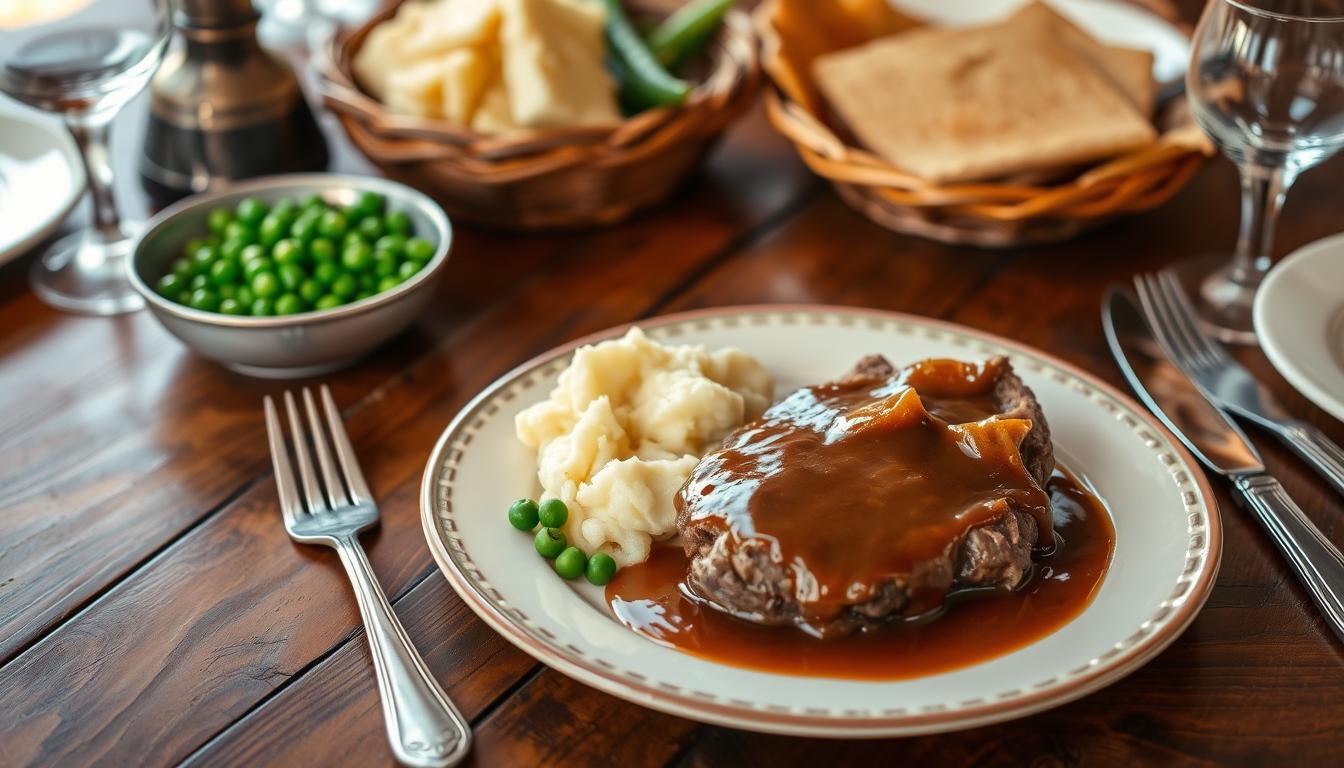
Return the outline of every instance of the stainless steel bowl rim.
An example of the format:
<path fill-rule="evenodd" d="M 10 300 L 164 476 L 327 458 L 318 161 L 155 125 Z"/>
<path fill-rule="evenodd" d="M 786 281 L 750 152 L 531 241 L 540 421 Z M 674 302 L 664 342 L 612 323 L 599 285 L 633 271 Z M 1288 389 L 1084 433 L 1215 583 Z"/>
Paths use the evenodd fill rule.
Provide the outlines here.
<path fill-rule="evenodd" d="M 232 184 L 224 188 L 193 195 L 164 208 L 150 219 L 137 237 L 130 258 L 125 261 L 130 284 L 155 309 L 181 318 L 216 326 L 254 329 L 279 328 L 328 322 L 365 313 L 414 291 L 431 278 L 446 263 L 452 240 L 452 226 L 442 208 L 425 194 L 407 185 L 383 177 L 321 173 L 304 173 L 268 176 Z M 434 255 L 424 269 L 392 289 L 353 303 L 330 309 L 267 317 L 234 316 L 194 309 L 162 297 L 142 279 L 137 268 L 144 241 L 168 221 L 189 210 L 213 204 L 226 197 L 293 186 L 304 186 L 335 189 L 347 188 L 395 195 L 412 203 L 428 217 L 437 231 L 438 241 Z"/>

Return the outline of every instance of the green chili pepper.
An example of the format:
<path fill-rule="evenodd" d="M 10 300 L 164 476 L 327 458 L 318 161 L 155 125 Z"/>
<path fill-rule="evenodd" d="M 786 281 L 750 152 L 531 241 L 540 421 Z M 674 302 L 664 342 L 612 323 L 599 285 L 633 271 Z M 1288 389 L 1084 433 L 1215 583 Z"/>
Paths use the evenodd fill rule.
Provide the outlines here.
<path fill-rule="evenodd" d="M 651 32 L 647 38 L 650 50 L 662 65 L 674 70 L 697 55 L 707 44 L 719 27 L 728 10 L 735 4 L 736 0 L 692 0 L 669 16 Z"/>
<path fill-rule="evenodd" d="M 687 82 L 671 75 L 666 71 L 634 28 L 622 8 L 619 0 L 604 0 L 607 15 L 605 31 L 612 56 L 617 60 L 616 70 L 625 96 L 633 103 L 660 106 L 676 105 L 684 101 L 692 86 Z"/>

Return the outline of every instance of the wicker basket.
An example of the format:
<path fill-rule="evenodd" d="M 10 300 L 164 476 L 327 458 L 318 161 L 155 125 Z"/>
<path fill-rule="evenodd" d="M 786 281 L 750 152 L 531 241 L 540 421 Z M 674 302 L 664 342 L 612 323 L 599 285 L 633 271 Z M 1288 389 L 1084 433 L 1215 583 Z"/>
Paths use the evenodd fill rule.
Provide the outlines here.
<path fill-rule="evenodd" d="M 753 19 L 763 43 L 762 66 L 775 87 L 765 93 L 766 115 L 775 128 L 794 143 L 805 164 L 832 183 L 848 204 L 885 228 L 946 242 L 991 247 L 1009 247 L 1060 241 L 1092 228 L 1120 214 L 1151 209 L 1168 200 L 1185 184 L 1214 148 L 1188 115 L 1183 96 L 1162 108 L 1155 123 L 1163 132 L 1154 144 L 1072 175 L 1047 182 L 1023 183 L 999 182 L 935 184 L 903 171 L 871 152 L 847 143 L 826 122 L 820 100 L 809 80 L 808 67 L 817 54 L 856 43 L 823 39 L 814 27 L 808 34 L 819 35 L 807 40 L 788 39 L 776 23 L 782 6 L 781 0 L 766 0 L 756 11 Z M 853 29 L 863 29 L 864 20 L 854 20 Z"/>
<path fill-rule="evenodd" d="M 515 131 L 497 136 L 477 133 L 447 122 L 392 114 L 359 87 L 352 72 L 351 60 L 373 27 L 395 13 L 395 3 L 358 28 L 337 37 L 319 68 L 321 93 L 355 146 L 387 175 L 431 194 L 457 219 L 505 229 L 568 229 L 613 223 L 663 201 L 693 169 L 723 128 L 752 102 L 760 78 L 757 45 L 750 18 L 742 12 L 730 12 L 709 50 L 697 85 L 683 106 L 644 111 L 613 127 Z M 640 0 L 629 4 L 634 14 L 656 17 L 666 12 L 666 3 Z"/>

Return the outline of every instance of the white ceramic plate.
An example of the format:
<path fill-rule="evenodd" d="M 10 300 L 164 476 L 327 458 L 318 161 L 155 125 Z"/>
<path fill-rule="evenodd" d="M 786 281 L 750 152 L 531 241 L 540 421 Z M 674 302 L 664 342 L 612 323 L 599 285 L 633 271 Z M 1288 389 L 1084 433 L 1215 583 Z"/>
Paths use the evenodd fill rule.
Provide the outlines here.
<path fill-rule="evenodd" d="M 1154 76 L 1159 83 L 1183 79 L 1190 59 L 1190 46 L 1188 38 L 1169 22 L 1132 3 L 1115 0 L 1048 0 L 1048 4 L 1099 40 L 1109 44 L 1151 51 L 1154 55 Z M 982 24 L 1005 17 L 1032 0 L 893 0 L 891 5 L 914 16 L 944 25 Z"/>
<path fill-rule="evenodd" d="M 1344 420 L 1344 238 L 1341 234 L 1312 243 L 1292 253 L 1273 268 L 1257 293 L 1253 309 L 1253 321 L 1260 344 L 1275 368 L 1303 395 L 1338 419 Z"/>
<path fill-rule="evenodd" d="M 0 103 L 0 265 L 20 255 L 52 233 L 81 197 L 85 181 L 80 158 L 71 138 L 58 122 L 8 104 Z"/>
<path fill-rule="evenodd" d="M 865 354 L 881 353 L 898 363 L 934 356 L 974 359 L 1005 353 L 1044 405 L 1061 461 L 1085 478 L 1110 505 L 1117 538 L 1113 563 L 1092 603 L 1073 621 L 1027 647 L 970 667 L 917 679 L 871 682 L 781 675 L 727 666 L 662 647 L 622 626 L 606 609 L 600 588 L 562 581 L 533 552 L 532 541 L 506 524 L 505 511 L 512 500 L 537 494 L 534 457 L 513 437 L 514 414 L 547 395 L 576 345 L 623 334 L 620 327 L 559 348 L 508 373 L 467 405 L 443 434 L 425 471 L 421 513 L 430 548 L 453 587 L 486 622 L 527 653 L 581 682 L 645 706 L 716 724 L 779 733 L 851 737 L 896 736 L 964 728 L 1017 717 L 1068 701 L 1111 683 L 1147 661 L 1176 638 L 1202 605 L 1214 581 L 1221 550 L 1219 515 L 1204 476 L 1169 434 L 1133 401 L 1088 374 L 1037 351 L 964 328 L 914 316 L 836 307 L 768 306 L 718 309 L 664 317 L 640 323 L 655 340 L 719 347 L 734 345 L 754 355 L 775 375 L 777 394 L 836 376 Z"/>

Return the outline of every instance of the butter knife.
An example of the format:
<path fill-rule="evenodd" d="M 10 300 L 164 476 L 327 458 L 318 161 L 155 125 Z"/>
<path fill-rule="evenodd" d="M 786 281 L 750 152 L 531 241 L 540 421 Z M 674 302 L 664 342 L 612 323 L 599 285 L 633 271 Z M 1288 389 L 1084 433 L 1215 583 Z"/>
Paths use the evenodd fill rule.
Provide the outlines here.
<path fill-rule="evenodd" d="M 1254 514 L 1286 559 L 1335 635 L 1344 642 L 1344 557 L 1300 509 L 1277 480 L 1267 473 L 1259 454 L 1237 425 L 1211 402 L 1183 371 L 1166 358 L 1130 292 L 1112 287 L 1103 300 L 1102 319 L 1106 340 L 1123 374 L 1143 402 L 1210 471 L 1229 479 L 1239 501 Z"/>

